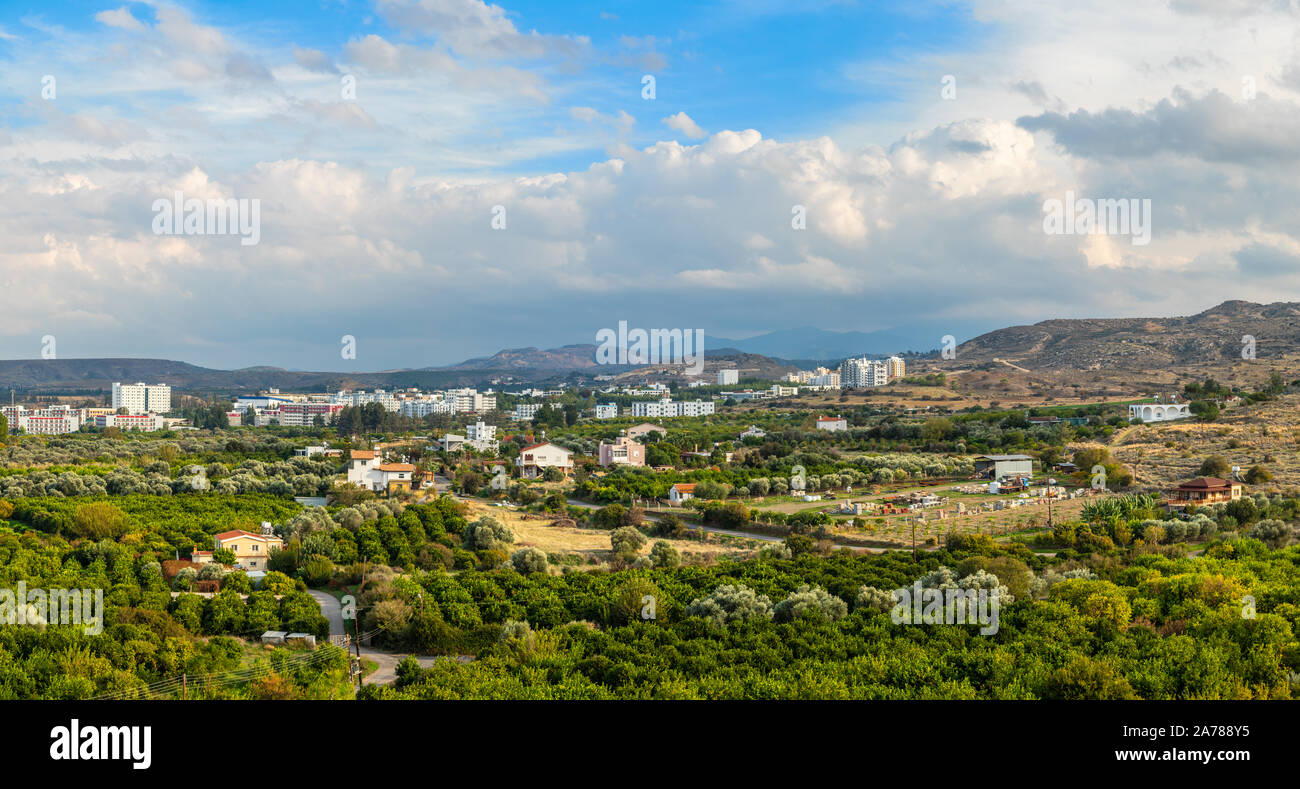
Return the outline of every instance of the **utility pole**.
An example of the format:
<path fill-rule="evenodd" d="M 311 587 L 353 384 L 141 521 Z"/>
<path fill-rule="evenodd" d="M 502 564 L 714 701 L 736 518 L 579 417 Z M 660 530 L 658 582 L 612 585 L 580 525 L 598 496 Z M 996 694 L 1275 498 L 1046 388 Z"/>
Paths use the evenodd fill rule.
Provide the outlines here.
<path fill-rule="evenodd" d="M 355 639 L 357 685 L 358 692 L 360 692 L 363 684 L 362 677 L 362 671 L 360 647 L 359 620 L 359 616 L 354 616 L 353 620 L 354 624 L 354 641 Z"/>
<path fill-rule="evenodd" d="M 187 700 L 187 674 L 183 674 L 183 681 L 182 686 L 183 696 L 183 700 Z"/>
<path fill-rule="evenodd" d="M 1055 480 L 1048 478 L 1048 486 L 1047 495 L 1049 515 L 1048 520 L 1048 530 L 1053 531 L 1052 505 L 1054 494 L 1053 488 Z"/>

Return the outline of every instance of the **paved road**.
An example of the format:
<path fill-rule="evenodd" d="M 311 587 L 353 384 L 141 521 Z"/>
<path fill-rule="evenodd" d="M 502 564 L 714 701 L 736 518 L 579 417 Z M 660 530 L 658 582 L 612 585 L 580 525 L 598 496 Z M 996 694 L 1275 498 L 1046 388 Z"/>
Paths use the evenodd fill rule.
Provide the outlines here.
<path fill-rule="evenodd" d="M 397 665 L 407 654 L 382 651 L 362 644 L 360 648 L 361 656 L 378 664 L 378 668 L 366 678 L 369 683 L 390 684 L 396 679 L 395 670 Z M 331 636 L 348 634 L 350 630 L 342 615 L 341 605 L 338 599 L 329 593 L 318 590 L 309 590 L 309 594 L 317 601 L 323 614 L 329 622 Z M 434 656 L 420 656 L 415 657 L 422 667 L 430 667 L 440 657 Z M 459 656 L 456 660 L 466 663 L 471 659 L 467 656 Z"/>

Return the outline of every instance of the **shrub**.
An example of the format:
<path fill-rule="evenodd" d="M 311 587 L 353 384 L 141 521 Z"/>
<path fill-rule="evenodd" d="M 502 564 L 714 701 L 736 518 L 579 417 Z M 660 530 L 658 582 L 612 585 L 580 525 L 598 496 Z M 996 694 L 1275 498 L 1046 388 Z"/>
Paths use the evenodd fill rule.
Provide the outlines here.
<path fill-rule="evenodd" d="M 752 619 L 771 619 L 774 615 L 771 599 L 764 595 L 760 595 L 745 585 L 722 585 L 707 597 L 694 600 L 686 609 L 686 616 L 696 616 L 712 620 L 715 624 L 722 625 L 728 622 Z"/>
<path fill-rule="evenodd" d="M 546 553 L 535 547 L 526 547 L 518 550 L 513 553 L 510 560 L 511 564 L 516 571 L 522 574 L 537 573 L 546 573 L 550 567 Z"/>
<path fill-rule="evenodd" d="M 621 558 L 630 559 L 635 557 L 647 541 L 645 536 L 635 526 L 621 526 L 611 532 L 610 536 L 612 549 L 615 555 Z"/>
<path fill-rule="evenodd" d="M 681 558 L 678 551 L 669 543 L 663 540 L 655 542 L 651 550 L 651 559 L 655 567 L 662 568 L 675 568 L 681 565 Z"/>
<path fill-rule="evenodd" d="M 847 615 L 848 609 L 844 601 L 830 594 L 824 588 L 802 585 L 774 607 L 775 621 L 788 622 L 801 618 L 823 619 L 829 621 L 835 621 Z"/>

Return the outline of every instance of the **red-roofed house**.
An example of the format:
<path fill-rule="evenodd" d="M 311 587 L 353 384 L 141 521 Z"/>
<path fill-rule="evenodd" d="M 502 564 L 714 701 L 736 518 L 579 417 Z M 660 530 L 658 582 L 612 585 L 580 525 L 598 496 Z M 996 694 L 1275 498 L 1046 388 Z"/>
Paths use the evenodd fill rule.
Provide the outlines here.
<path fill-rule="evenodd" d="M 1169 492 L 1168 506 L 1172 508 L 1192 507 L 1241 499 L 1243 487 L 1240 482 L 1211 477 L 1199 477 L 1183 484 Z"/>
<path fill-rule="evenodd" d="M 695 483 L 677 483 L 670 488 L 669 495 L 670 502 L 679 505 L 694 497 Z"/>
<path fill-rule="evenodd" d="M 411 489 L 416 466 L 408 463 L 384 463 L 379 452 L 368 450 L 353 450 L 347 474 L 347 482 L 364 487 L 375 492 L 383 492 L 398 488 Z"/>
<path fill-rule="evenodd" d="M 239 530 L 232 530 L 214 535 L 214 550 L 230 549 L 236 557 L 236 567 L 248 570 L 266 571 L 267 567 L 266 562 L 272 548 L 283 548 L 284 540 L 274 535 L 270 522 L 263 522 L 260 534 Z M 204 551 L 195 551 L 193 560 L 200 564 L 212 561 L 212 553 Z"/>
<path fill-rule="evenodd" d="M 832 431 L 837 431 L 848 430 L 847 420 L 840 415 L 835 417 L 819 417 L 816 424 L 817 429 Z"/>

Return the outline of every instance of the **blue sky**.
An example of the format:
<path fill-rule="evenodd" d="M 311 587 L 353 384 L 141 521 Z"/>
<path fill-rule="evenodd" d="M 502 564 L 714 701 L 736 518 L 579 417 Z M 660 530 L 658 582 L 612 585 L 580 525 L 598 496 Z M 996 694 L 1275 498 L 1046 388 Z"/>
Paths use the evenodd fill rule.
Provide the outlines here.
<path fill-rule="evenodd" d="M 1294 216 L 1300 72 L 1289 5 L 1248 0 L 1081 2 L 1054 10 L 1023 0 L 952 2 L 501 2 L 474 0 L 372 0 L 368 2 L 0 3 L 0 267 L 0 358 L 35 358 L 46 335 L 57 337 L 60 356 L 154 356 L 224 367 L 267 364 L 304 369 L 371 370 L 447 363 L 509 347 L 582 342 L 624 319 L 634 326 L 700 328 L 712 336 L 739 337 L 796 326 L 865 331 L 914 327 L 915 348 L 936 347 L 935 326 L 963 338 L 984 329 L 1057 317 L 1193 313 L 1229 297 L 1275 301 L 1293 292 L 1300 233 Z M 1042 205 L 1069 192 L 1088 197 L 1152 200 L 1152 243 L 1137 246 L 1121 235 L 1046 235 Z M 250 246 L 229 233 L 157 233 L 155 201 L 180 192 L 199 201 L 259 200 L 259 237 Z M 340 359 L 340 335 L 358 338 L 358 359 Z M 642 97 L 642 76 L 655 77 L 654 100 Z"/>

